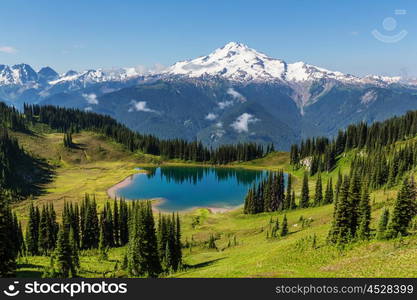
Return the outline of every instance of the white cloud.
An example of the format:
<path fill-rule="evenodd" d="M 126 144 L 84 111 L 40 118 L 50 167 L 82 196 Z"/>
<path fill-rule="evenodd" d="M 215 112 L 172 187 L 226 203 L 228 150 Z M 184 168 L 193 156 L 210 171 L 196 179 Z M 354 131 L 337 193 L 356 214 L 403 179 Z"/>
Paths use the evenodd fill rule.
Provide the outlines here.
<path fill-rule="evenodd" d="M 164 65 L 159 63 L 155 63 L 153 66 L 137 65 L 136 67 L 132 68 L 137 74 L 146 74 L 159 73 L 167 68 Z"/>
<path fill-rule="evenodd" d="M 211 135 L 211 139 L 217 139 L 222 137 L 226 132 L 223 128 L 223 124 L 222 122 L 218 122 L 214 125 L 215 129 Z"/>
<path fill-rule="evenodd" d="M 220 109 L 224 109 L 234 104 L 233 101 L 225 101 L 217 103 Z"/>
<path fill-rule="evenodd" d="M 87 107 L 83 109 L 85 110 L 83 111 L 89 112 L 87 111 L 92 111 L 92 107 Z"/>
<path fill-rule="evenodd" d="M 9 46 L 0 46 L 0 52 L 6 53 L 8 54 L 12 54 L 17 52 L 17 49 L 13 47 Z"/>
<path fill-rule="evenodd" d="M 216 114 L 212 113 L 208 113 L 208 114 L 205 118 L 205 119 L 210 120 L 211 120 L 211 121 L 216 119 L 218 116 Z"/>
<path fill-rule="evenodd" d="M 241 94 L 232 88 L 230 88 L 227 90 L 227 94 L 231 95 L 234 98 L 242 102 L 245 102 L 246 100 L 246 98 Z"/>
<path fill-rule="evenodd" d="M 158 111 L 151 109 L 147 107 L 147 102 L 145 101 L 141 101 L 135 102 L 137 101 L 133 101 L 131 102 L 132 106 L 129 110 L 129 112 L 131 112 L 135 110 L 138 111 L 147 112 L 158 113 Z"/>
<path fill-rule="evenodd" d="M 250 123 L 254 123 L 258 121 L 260 121 L 252 115 L 247 113 L 244 113 L 238 117 L 230 126 L 234 128 L 238 133 L 247 132 L 248 132 L 248 127 Z"/>
<path fill-rule="evenodd" d="M 99 101 L 97 99 L 97 95 L 93 93 L 89 93 L 91 94 L 82 94 L 82 95 L 86 100 L 88 104 L 98 105 L 99 103 Z"/>

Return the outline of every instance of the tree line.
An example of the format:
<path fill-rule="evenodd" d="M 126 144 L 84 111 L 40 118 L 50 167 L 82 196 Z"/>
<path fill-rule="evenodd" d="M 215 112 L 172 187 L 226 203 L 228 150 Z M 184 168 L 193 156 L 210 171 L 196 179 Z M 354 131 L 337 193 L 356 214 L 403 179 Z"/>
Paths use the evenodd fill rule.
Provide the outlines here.
<path fill-rule="evenodd" d="M 28 181 L 24 176 L 21 166 L 26 163 L 34 167 L 32 158 L 28 155 L 25 152 L 19 145 L 16 139 L 10 136 L 6 128 L 0 126 L 0 186 L 3 190 L 3 193 L 7 194 L 9 198 L 14 199 L 14 196 L 27 196 L 31 191 L 30 185 L 25 183 Z"/>
<path fill-rule="evenodd" d="M 295 199 L 295 195 L 291 185 L 292 178 L 290 174 L 287 175 L 287 184 L 285 188 L 284 172 L 282 170 L 277 172 L 270 172 L 266 178 L 255 184 L 249 190 L 245 198 L 244 207 L 244 213 L 249 214 L 254 214 L 264 212 L 283 211 L 281 210 L 292 209 L 296 208 Z"/>
<path fill-rule="evenodd" d="M 338 196 L 340 184 L 340 173 L 339 180 L 334 188 L 332 180 L 330 177 L 323 192 L 323 185 L 321 175 L 318 174 L 315 187 L 314 197 L 311 197 L 309 189 L 309 176 L 307 171 L 304 174 L 301 188 L 300 199 L 296 202 L 295 192 L 292 186 L 292 178 L 291 174 L 285 174 L 282 170 L 277 172 L 270 172 L 267 178 L 262 180 L 249 189 L 245 198 L 244 207 L 244 213 L 249 214 L 278 211 L 291 210 L 298 208 L 304 208 L 329 204 L 334 203 L 334 198 Z M 287 183 L 285 187 L 285 175 Z"/>
<path fill-rule="evenodd" d="M 205 147 L 200 141 L 187 141 L 180 139 L 162 140 L 152 135 L 146 135 L 135 132 L 115 120 L 109 116 L 73 109 L 50 106 L 29 105 L 24 104 L 24 114 L 28 122 L 37 122 L 48 124 L 51 128 L 65 133 L 74 132 L 78 132 L 81 130 L 91 130 L 102 134 L 124 145 L 131 151 L 141 151 L 148 154 L 159 155 L 169 159 L 178 159 L 215 164 L 225 164 L 236 161 L 247 161 L 262 157 L 268 153 L 274 151 L 273 145 L 268 145 L 266 148 L 262 145 L 251 143 L 241 143 L 234 145 L 224 145 L 214 149 Z"/>
<path fill-rule="evenodd" d="M 123 267 L 131 276 L 156 277 L 163 273 L 175 271 L 182 267 L 182 252 L 180 219 L 178 214 L 166 215 L 159 215 L 157 226 L 155 224 L 151 203 L 147 201 L 134 201 L 130 204 L 122 199 L 106 203 L 99 213 L 95 199 L 86 194 L 80 205 L 76 203 L 65 203 L 62 213 L 62 222 L 58 223 L 54 206 L 50 204 L 39 207 L 30 204 L 25 236 L 22 231 L 22 227 L 15 214 L 12 213 L 7 200 L 3 195 L 0 201 L 0 237 L 2 242 L 0 246 L 0 277 L 13 276 L 16 269 L 16 260 L 18 256 L 51 256 L 51 263 L 44 271 L 43 276 L 57 278 L 77 277 L 80 266 L 80 251 L 97 249 L 100 259 L 107 259 L 107 254 L 110 248 L 115 247 L 128 246 L 123 263 Z"/>
<path fill-rule="evenodd" d="M 417 134 L 417 111 L 410 111 L 400 117 L 394 117 L 382 122 L 376 122 L 369 125 L 363 122 L 355 125 L 350 125 L 344 130 L 339 130 L 338 134 L 335 138 L 331 140 L 325 137 L 309 138 L 302 141 L 300 145 L 291 145 L 290 158 L 291 163 L 295 168 L 307 163 L 304 159 L 309 158 L 310 175 L 313 175 L 318 172 L 322 171 L 331 171 L 335 166 L 337 157 L 344 152 L 353 149 L 362 149 L 367 153 L 371 153 L 387 147 L 396 143 L 407 139 L 413 137 Z"/>
<path fill-rule="evenodd" d="M 381 216 L 376 233 L 375 235 L 370 227 L 371 219 L 371 208 L 367 181 L 362 181 L 360 177 L 357 173 L 353 172 L 349 175 L 344 176 L 340 189 L 340 193 L 335 202 L 332 225 L 328 237 L 329 242 L 342 245 L 355 240 L 367 240 L 373 237 L 380 239 L 393 238 L 407 235 L 412 220 L 417 214 L 417 205 L 416 198 L 417 192 L 415 183 L 413 177 L 405 177 L 400 190 L 397 195 L 391 218 L 389 210 L 385 210 Z"/>

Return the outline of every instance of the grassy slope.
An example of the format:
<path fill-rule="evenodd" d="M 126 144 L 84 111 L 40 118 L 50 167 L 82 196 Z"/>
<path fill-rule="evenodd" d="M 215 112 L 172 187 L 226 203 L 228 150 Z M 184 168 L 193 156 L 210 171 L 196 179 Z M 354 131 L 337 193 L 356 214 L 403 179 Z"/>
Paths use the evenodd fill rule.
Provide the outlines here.
<path fill-rule="evenodd" d="M 142 154 L 133 155 L 127 151 L 120 145 L 112 142 L 97 134 L 88 131 L 73 135 L 73 141 L 77 147 L 73 149 L 67 149 L 63 147 L 63 133 L 39 133 L 31 135 L 15 133 L 21 145 L 35 156 L 43 159 L 54 167 L 54 181 L 43 186 L 44 193 L 34 200 L 35 205 L 41 205 L 52 201 L 59 215 L 65 201 L 80 201 L 85 193 L 95 194 L 99 207 L 108 199 L 106 191 L 111 186 L 136 172 L 135 168 L 139 164 L 148 164 L 156 159 Z M 24 222 L 29 201 L 16 204 L 15 209 Z"/>
<path fill-rule="evenodd" d="M 374 241 L 352 245 L 349 249 L 342 250 L 326 245 L 325 241 L 329 228 L 333 211 L 333 205 L 292 211 L 287 213 L 289 223 L 290 233 L 287 237 L 280 239 L 266 239 L 266 231 L 271 217 L 282 221 L 283 213 L 268 213 L 251 216 L 243 215 L 241 209 L 221 214 L 214 214 L 205 209 L 200 209 L 182 214 L 183 234 L 183 242 L 193 240 L 196 245 L 189 249 L 184 249 L 184 261 L 189 267 L 183 271 L 170 276 L 177 277 L 336 277 L 344 276 L 353 277 L 417 276 L 417 237 L 410 237 L 401 241 Z M 133 155 L 124 150 L 121 146 L 111 142 L 96 134 L 84 132 L 73 136 L 78 149 L 67 150 L 62 147 L 62 134 L 46 133 L 31 136 L 20 134 L 16 134 L 24 147 L 56 167 L 56 176 L 53 182 L 45 186 L 45 194 L 35 199 L 36 204 L 52 201 L 59 213 L 64 200 L 79 201 L 85 192 L 95 193 L 100 206 L 107 200 L 106 191 L 109 187 L 133 173 L 138 165 L 160 162 L 157 158 L 141 154 Z M 95 251 L 82 254 L 80 275 L 86 277 L 103 277 L 114 270 L 116 264 L 120 265 L 125 249 L 117 248 L 110 251 L 108 261 L 99 261 Z M 242 164 L 234 164 L 235 167 L 258 168 L 274 170 L 281 168 L 295 175 L 295 187 L 298 193 L 303 170 L 293 171 L 288 162 L 288 153 L 274 153 L 265 158 Z M 49 265 L 49 257 L 31 257 L 21 259 L 18 276 L 41 276 L 43 266 Z M 373 205 L 372 217 L 374 229 L 383 207 L 391 207 L 396 193 L 396 190 L 386 191 L 381 190 L 372 193 Z M 220 238 L 216 241 L 218 250 L 207 249 L 204 244 L 212 233 Z M 339 160 L 338 167 L 346 173 L 352 153 Z M 25 219 L 28 201 L 15 206 L 16 212 Z M 312 219 L 311 226 L 301 229 L 300 216 Z M 336 178 L 338 169 L 331 173 L 322 175 L 324 183 L 329 175 Z M 190 225 L 197 215 L 201 223 L 194 228 Z M 315 234 L 317 241 L 316 248 L 312 246 L 312 238 Z M 311 191 L 314 191 L 314 177 L 310 183 Z M 117 275 L 124 276 L 124 271 L 117 271 Z M 172 162 L 172 164 L 184 164 L 181 162 Z M 233 242 L 236 236 L 237 246 Z"/>

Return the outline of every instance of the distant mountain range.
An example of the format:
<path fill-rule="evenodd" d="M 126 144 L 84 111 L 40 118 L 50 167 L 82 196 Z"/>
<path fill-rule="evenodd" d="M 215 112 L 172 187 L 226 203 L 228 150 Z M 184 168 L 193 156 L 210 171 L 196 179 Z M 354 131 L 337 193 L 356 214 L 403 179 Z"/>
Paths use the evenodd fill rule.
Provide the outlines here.
<path fill-rule="evenodd" d="M 400 77 L 369 76 L 361 77 L 328 70 L 301 62 L 289 63 L 266 55 L 239 43 L 231 42 L 208 55 L 191 60 L 178 62 L 158 73 L 143 73 L 134 68 L 124 68 L 109 70 L 90 70 L 82 72 L 69 71 L 60 75 L 48 66 L 36 72 L 27 64 L 11 66 L 0 65 L 0 100 L 19 107 L 25 102 L 73 107 L 110 115 L 124 123 L 132 129 L 166 138 L 198 139 L 211 146 L 241 141 L 272 142 L 280 149 L 288 149 L 290 145 L 304 137 L 321 135 L 332 136 L 340 129 L 351 123 L 360 121 L 371 122 L 402 114 L 408 110 L 417 109 L 417 85 L 415 80 L 404 80 Z"/>

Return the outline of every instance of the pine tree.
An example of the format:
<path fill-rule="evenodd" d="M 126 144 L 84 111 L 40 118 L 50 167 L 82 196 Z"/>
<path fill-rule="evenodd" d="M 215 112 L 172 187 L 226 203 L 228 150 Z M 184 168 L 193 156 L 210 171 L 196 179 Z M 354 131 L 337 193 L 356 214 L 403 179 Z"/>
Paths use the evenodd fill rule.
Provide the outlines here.
<path fill-rule="evenodd" d="M 389 210 L 385 208 L 380 218 L 378 226 L 376 238 L 380 240 L 385 239 L 386 237 L 386 233 L 387 227 L 389 220 Z"/>
<path fill-rule="evenodd" d="M 291 205 L 292 195 L 292 178 L 291 174 L 288 174 L 287 178 L 287 182 L 286 195 L 283 207 L 283 209 L 292 209 Z"/>
<path fill-rule="evenodd" d="M 349 178 L 346 176 L 341 185 L 339 199 L 337 205 L 335 207 L 334 218 L 331 229 L 329 233 L 329 241 L 333 243 L 345 243 L 349 241 L 349 237 L 352 236 L 351 228 L 352 210 L 351 204 L 349 200 Z"/>
<path fill-rule="evenodd" d="M 349 192 L 348 195 L 351 208 L 350 209 L 350 234 L 354 237 L 359 224 L 358 215 L 359 217 L 359 204 L 361 200 L 361 184 L 359 175 L 355 172 L 352 172 L 349 188 Z"/>
<path fill-rule="evenodd" d="M 38 255 L 39 235 L 39 222 L 38 215 L 34 206 L 32 202 L 29 209 L 29 217 L 26 229 L 26 243 L 27 251 L 29 255 Z"/>
<path fill-rule="evenodd" d="M 69 242 L 71 249 L 72 259 L 72 263 L 75 269 L 79 269 L 80 268 L 79 253 L 78 248 L 78 244 L 75 238 L 75 233 L 73 228 L 71 226 L 69 234 Z M 73 275 L 75 276 L 74 272 Z"/>
<path fill-rule="evenodd" d="M 72 148 L 74 145 L 72 139 L 72 134 L 70 131 L 69 133 L 65 133 L 64 136 L 63 141 L 64 147 L 68 148 Z"/>
<path fill-rule="evenodd" d="M 317 206 L 321 205 L 323 202 L 322 184 L 321 178 L 321 174 L 319 173 L 317 177 L 315 193 L 314 201 L 314 205 Z"/>
<path fill-rule="evenodd" d="M 359 214 L 358 218 L 359 222 L 359 225 L 357 233 L 359 239 L 364 240 L 365 240 L 369 239 L 370 235 L 371 207 L 369 202 L 370 202 L 368 190 L 368 185 L 364 184 L 362 188 L 362 192 L 361 199 L 359 205 Z"/>
<path fill-rule="evenodd" d="M 337 206 L 337 202 L 339 197 L 340 189 L 342 185 L 343 179 L 340 169 L 339 169 L 338 173 L 338 177 L 335 188 L 335 206 Z"/>
<path fill-rule="evenodd" d="M 162 272 L 161 264 L 159 259 L 158 248 L 151 203 L 148 201 L 144 203 L 140 203 L 132 209 L 133 217 L 132 215 L 131 235 L 129 238 L 128 267 L 130 274 L 137 276 L 156 277 Z"/>
<path fill-rule="evenodd" d="M 309 192 L 308 179 L 308 175 L 306 171 L 304 174 L 303 180 L 301 193 L 300 208 L 305 208 L 309 206 Z"/>
<path fill-rule="evenodd" d="M 173 267 L 174 270 L 177 270 L 182 264 L 182 252 L 181 233 L 181 228 L 180 219 L 178 213 L 176 214 L 175 227 L 175 264 Z"/>
<path fill-rule="evenodd" d="M 0 278 L 7 277 L 13 277 L 16 267 L 16 259 L 18 251 L 14 245 L 12 238 L 10 230 L 10 220 L 9 218 L 12 214 L 9 208 L 3 195 L 2 191 L 0 191 Z"/>
<path fill-rule="evenodd" d="M 126 203 L 124 199 L 120 199 L 119 204 L 119 209 L 120 207 L 119 214 L 119 221 L 120 235 L 119 233 L 120 239 L 120 245 L 122 246 L 128 243 L 129 237 L 129 228 L 128 221 L 129 217 L 128 212 L 128 208 Z"/>
<path fill-rule="evenodd" d="M 105 228 L 104 224 L 101 224 L 100 228 L 99 243 L 99 256 L 100 260 L 107 260 L 108 258 L 107 252 L 108 248 L 105 239 L 106 234 L 105 232 Z"/>
<path fill-rule="evenodd" d="M 52 265 L 54 277 L 61 278 L 67 278 L 76 277 L 76 266 L 73 260 L 73 253 L 72 248 L 69 241 L 69 233 L 67 233 L 64 226 L 61 226 L 58 233 L 58 238 L 53 261 L 53 267 Z"/>
<path fill-rule="evenodd" d="M 293 189 L 291 199 L 290 209 L 296 209 L 297 207 L 295 200 L 295 193 Z"/>
<path fill-rule="evenodd" d="M 113 219 L 114 225 L 113 223 L 114 237 L 114 243 L 116 247 L 120 245 L 120 225 L 119 210 L 118 205 L 116 200 L 114 200 L 113 207 Z"/>
<path fill-rule="evenodd" d="M 99 239 L 99 232 L 100 232 L 95 200 L 91 201 L 87 193 L 83 202 L 81 223 L 82 223 L 81 237 L 81 241 L 82 241 L 81 245 L 83 249 L 90 249 L 98 247 Z"/>
<path fill-rule="evenodd" d="M 325 204 L 329 204 L 333 202 L 333 191 L 332 178 L 330 177 L 327 183 L 326 188 L 325 194 L 323 202 Z"/>
<path fill-rule="evenodd" d="M 414 182 L 411 178 L 405 178 L 402 185 L 401 189 L 398 193 L 391 220 L 388 230 L 388 236 L 392 238 L 397 236 L 399 233 L 403 236 L 408 234 L 407 230 L 410 222 L 413 217 L 416 213 L 415 209 L 416 193 Z"/>
<path fill-rule="evenodd" d="M 282 237 L 286 236 L 288 233 L 288 223 L 286 215 L 284 215 L 284 216 L 281 228 L 280 235 Z"/>
<path fill-rule="evenodd" d="M 41 215 L 39 227 L 39 245 L 38 243 L 39 250 L 42 255 L 46 255 L 48 254 L 49 246 L 49 236 L 48 223 L 48 219 L 47 212 L 45 207 L 44 205 L 41 211 Z"/>
<path fill-rule="evenodd" d="M 271 232 L 271 237 L 275 237 L 273 238 L 277 237 L 279 229 L 280 229 L 280 226 L 278 218 L 277 218 L 275 222 L 272 227 Z"/>

